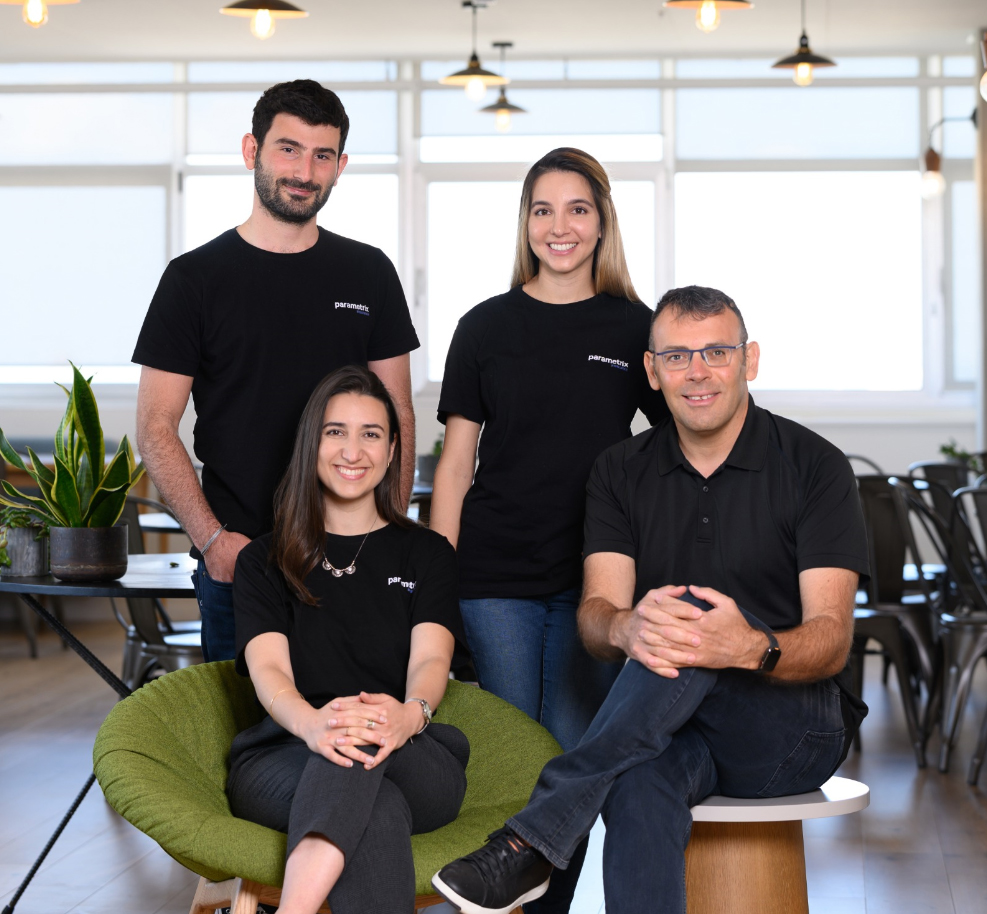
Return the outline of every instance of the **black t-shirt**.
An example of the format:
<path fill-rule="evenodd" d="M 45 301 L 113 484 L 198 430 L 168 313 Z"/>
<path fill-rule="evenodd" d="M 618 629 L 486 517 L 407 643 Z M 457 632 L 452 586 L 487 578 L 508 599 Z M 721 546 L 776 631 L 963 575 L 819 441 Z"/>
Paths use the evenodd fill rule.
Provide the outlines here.
<path fill-rule="evenodd" d="M 473 308 L 461 318 L 449 349 L 439 404 L 439 421 L 454 413 L 482 425 L 477 473 L 463 505 L 458 551 L 463 598 L 529 596 L 554 592 L 580 584 L 585 483 L 594 460 L 604 449 L 630 435 L 630 423 L 639 407 L 652 423 L 669 414 L 663 396 L 649 387 L 643 364 L 652 312 L 647 306 L 602 294 L 584 301 L 561 305 L 537 301 L 518 287 Z"/>
<path fill-rule="evenodd" d="M 336 697 L 355 695 L 364 690 L 404 699 L 412 629 L 417 624 L 429 622 L 445 626 L 461 644 L 465 642 L 458 606 L 456 560 L 454 550 L 442 536 L 425 528 L 389 525 L 370 533 L 360 553 L 354 574 L 337 577 L 323 569 L 320 561 L 304 582 L 318 602 L 316 606 L 304 604 L 294 596 L 280 571 L 268 559 L 272 535 L 265 535 L 248 544 L 238 555 L 233 586 L 236 639 L 236 669 L 247 676 L 244 649 L 253 638 L 268 632 L 280 632 L 288 638 L 291 665 L 297 690 L 317 708 Z M 325 551 L 329 561 L 339 569 L 349 565 L 365 536 L 326 535 Z"/>
<path fill-rule="evenodd" d="M 194 432 L 194 452 L 203 465 L 203 490 L 216 516 L 232 530 L 252 538 L 272 528 L 274 490 L 288 464 L 301 411 L 315 386 L 329 372 L 342 366 L 392 358 L 419 347 L 396 271 L 380 250 L 320 229 L 317 243 L 306 251 L 290 254 L 272 253 L 250 245 L 234 229 L 172 261 L 165 270 L 144 321 L 133 356 L 133 362 L 193 378 L 192 394 L 197 416 Z"/>
<path fill-rule="evenodd" d="M 802 570 L 823 567 L 842 568 L 868 575 L 867 541 L 855 479 L 845 456 L 828 441 L 800 425 L 755 406 L 751 398 L 745 424 L 727 460 L 706 480 L 692 467 L 681 452 L 674 422 L 670 419 L 600 455 L 588 483 L 585 553 L 617 552 L 634 558 L 636 566 L 635 604 L 650 589 L 668 584 L 709 586 L 728 596 L 773 629 L 785 630 L 803 622 L 798 576 Z"/>

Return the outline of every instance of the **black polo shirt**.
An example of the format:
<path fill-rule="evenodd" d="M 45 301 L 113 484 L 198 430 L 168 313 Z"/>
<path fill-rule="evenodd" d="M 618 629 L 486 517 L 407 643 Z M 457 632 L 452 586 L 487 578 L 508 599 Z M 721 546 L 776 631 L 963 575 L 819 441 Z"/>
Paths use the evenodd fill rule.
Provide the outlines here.
<path fill-rule="evenodd" d="M 588 483 L 584 554 L 615 552 L 633 557 L 636 565 L 635 605 L 649 589 L 671 584 L 709 586 L 727 595 L 773 629 L 784 630 L 802 623 L 798 575 L 803 570 L 820 567 L 845 568 L 866 576 L 868 567 L 866 535 L 854 475 L 844 455 L 833 445 L 807 428 L 755 406 L 751 398 L 744 426 L 727 460 L 706 480 L 684 458 L 671 417 L 646 432 L 607 449 L 596 462 Z"/>

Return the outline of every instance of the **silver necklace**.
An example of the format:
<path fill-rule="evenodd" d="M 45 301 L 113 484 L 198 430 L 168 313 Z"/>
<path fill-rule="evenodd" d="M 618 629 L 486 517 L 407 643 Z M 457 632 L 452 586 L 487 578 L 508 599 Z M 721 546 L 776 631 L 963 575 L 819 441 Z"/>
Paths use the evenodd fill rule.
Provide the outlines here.
<path fill-rule="evenodd" d="M 350 575 L 354 574 L 356 570 L 356 561 L 363 547 L 374 527 L 378 518 L 377 519 L 376 513 L 373 522 L 371 526 L 360 545 L 355 556 L 349 565 L 341 569 L 337 568 L 330 563 L 324 551 L 322 566 L 324 570 L 331 572 L 333 576 L 337 578 L 341 577 L 344 573 Z"/>

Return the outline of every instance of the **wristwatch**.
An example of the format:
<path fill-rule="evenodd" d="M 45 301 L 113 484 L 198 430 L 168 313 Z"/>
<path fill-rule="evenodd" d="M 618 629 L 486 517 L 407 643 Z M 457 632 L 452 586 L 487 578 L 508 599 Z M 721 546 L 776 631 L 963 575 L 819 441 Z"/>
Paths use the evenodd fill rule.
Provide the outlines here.
<path fill-rule="evenodd" d="M 420 734 L 432 721 L 432 710 L 429 704 L 425 699 L 412 697 L 405 700 L 406 703 L 416 702 L 420 704 L 424 721 L 423 725 L 416 735 Z"/>
<path fill-rule="evenodd" d="M 777 639 L 772 631 L 766 627 L 762 629 L 769 639 L 769 645 L 765 650 L 763 654 L 758 668 L 758 672 L 763 673 L 769 673 L 774 670 L 781 656 L 781 651 Z"/>

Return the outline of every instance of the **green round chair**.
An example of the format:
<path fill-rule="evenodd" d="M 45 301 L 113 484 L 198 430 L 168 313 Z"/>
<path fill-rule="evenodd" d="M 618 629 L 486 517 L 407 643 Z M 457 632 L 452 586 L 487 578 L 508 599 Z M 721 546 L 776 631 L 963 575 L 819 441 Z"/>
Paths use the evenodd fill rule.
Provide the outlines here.
<path fill-rule="evenodd" d="M 129 822 L 158 842 L 169 855 L 201 877 L 190 913 L 199 914 L 229 905 L 233 914 L 254 914 L 258 901 L 277 905 L 284 874 L 286 835 L 233 816 L 225 794 L 229 748 L 235 735 L 264 717 L 249 679 L 237 675 L 232 661 L 199 665 L 166 674 L 115 705 L 101 727 L 94 746 L 94 771 L 108 803 Z M 439 830 L 412 837 L 416 874 L 416 909 L 442 901 L 431 889 L 430 878 L 441 866 L 481 845 L 489 834 L 525 805 L 544 764 L 562 751 L 549 733 L 519 710 L 479 688 L 452 680 L 434 720 L 458 726 L 469 738 L 472 752 L 467 770 L 468 790 L 458 819 Z"/>

